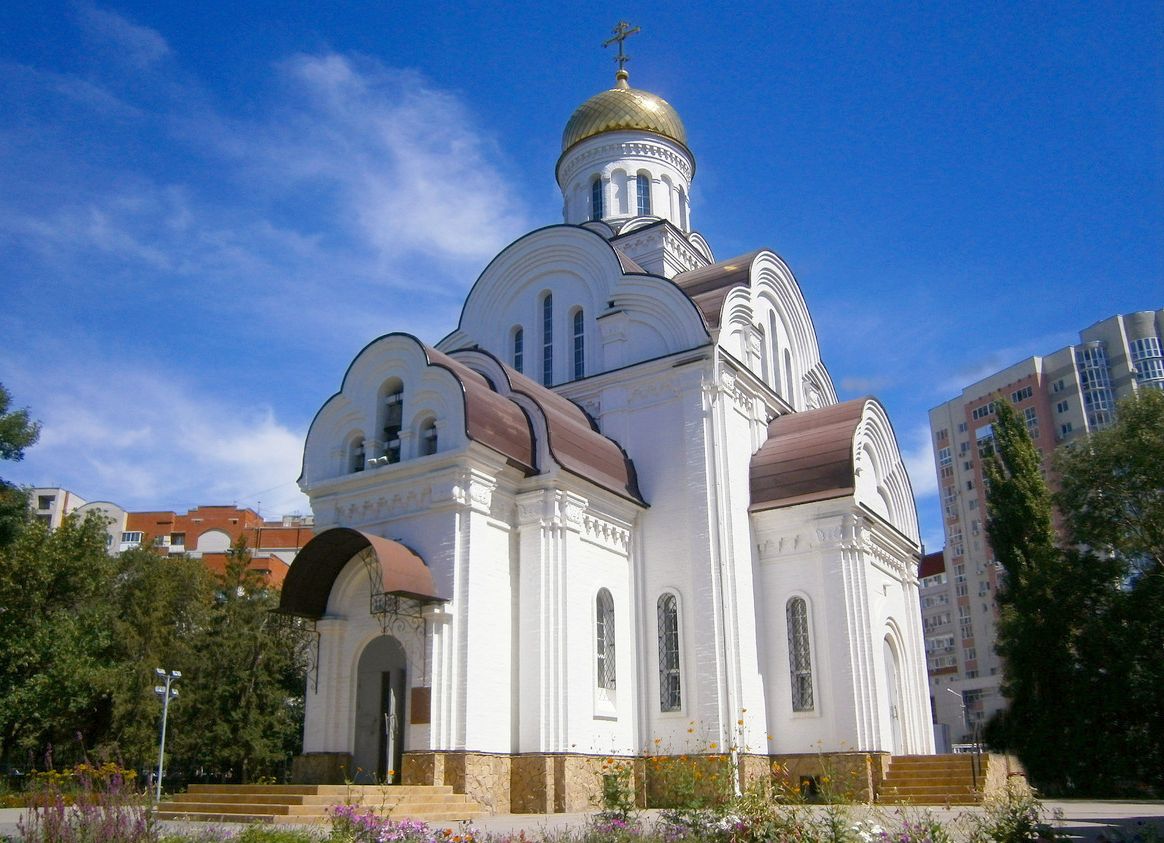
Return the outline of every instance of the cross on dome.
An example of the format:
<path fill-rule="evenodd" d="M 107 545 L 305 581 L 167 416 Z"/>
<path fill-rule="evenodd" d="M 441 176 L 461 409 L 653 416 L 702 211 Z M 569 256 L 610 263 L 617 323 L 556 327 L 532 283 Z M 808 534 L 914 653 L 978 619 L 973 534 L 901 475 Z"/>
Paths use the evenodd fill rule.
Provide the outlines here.
<path fill-rule="evenodd" d="M 631 58 L 623 52 L 624 41 L 629 37 L 640 32 L 641 28 L 637 26 L 632 27 L 625 21 L 620 21 L 613 30 L 614 36 L 602 43 L 604 48 L 613 43 L 618 42 L 618 54 L 615 59 L 619 66 L 618 78 L 625 79 L 627 75 L 624 64 Z"/>

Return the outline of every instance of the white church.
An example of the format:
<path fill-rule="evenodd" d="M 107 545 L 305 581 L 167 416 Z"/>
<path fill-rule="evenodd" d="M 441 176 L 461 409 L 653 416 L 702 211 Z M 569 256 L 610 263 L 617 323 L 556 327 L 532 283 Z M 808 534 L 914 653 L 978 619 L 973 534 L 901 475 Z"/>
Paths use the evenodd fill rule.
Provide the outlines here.
<path fill-rule="evenodd" d="M 557 811 L 590 808 L 605 757 L 728 751 L 736 763 L 825 757 L 876 760 L 934 751 L 917 585 L 918 527 L 911 487 L 887 413 L 874 397 L 838 402 L 799 283 L 779 256 L 766 248 L 721 261 L 692 225 L 690 186 L 697 166 L 678 113 L 659 96 L 630 87 L 621 67 L 614 86 L 582 103 L 565 127 L 556 173 L 564 198 L 564 222 L 530 232 L 498 253 L 471 288 L 456 328 L 433 347 L 406 333 L 386 333 L 359 352 L 309 428 L 300 483 L 311 502 L 319 535 L 300 552 L 285 582 L 280 611 L 301 618 L 316 634 L 307 691 L 304 753 L 295 766 L 301 780 L 370 780 L 451 785 L 497 811 Z"/>

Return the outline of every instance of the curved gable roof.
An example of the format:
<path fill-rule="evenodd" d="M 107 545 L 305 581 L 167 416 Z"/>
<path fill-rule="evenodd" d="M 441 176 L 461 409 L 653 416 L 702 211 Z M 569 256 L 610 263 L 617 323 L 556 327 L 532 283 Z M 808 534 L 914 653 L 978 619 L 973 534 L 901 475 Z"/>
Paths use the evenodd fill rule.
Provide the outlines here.
<path fill-rule="evenodd" d="M 505 364 L 494 355 L 482 349 L 470 349 L 453 354 L 481 355 L 488 359 L 504 378 L 511 393 L 524 396 L 537 407 L 545 421 L 548 440 L 546 444 L 550 454 L 563 470 L 583 478 L 620 496 L 644 505 L 633 463 L 618 443 L 602 434 L 589 416 L 578 405 Z"/>
<path fill-rule="evenodd" d="M 465 424 L 467 437 L 503 454 L 509 461 L 529 474 L 536 473 L 533 447 L 533 436 L 528 419 L 520 407 L 497 393 L 485 378 L 465 365 L 443 353 L 427 346 L 423 346 L 431 365 L 438 365 L 448 370 L 461 383 L 465 399 Z"/>
<path fill-rule="evenodd" d="M 387 378 L 392 372 L 378 370 L 384 363 L 371 356 L 403 342 L 422 357 L 424 368 L 438 368 L 452 376 L 459 388 L 464 417 L 464 431 L 467 438 L 486 446 L 506 457 L 508 462 L 528 475 L 536 472 L 532 431 L 528 420 L 521 408 L 496 393 L 485 378 L 447 355 L 428 346 L 412 335 L 401 332 L 393 332 L 382 336 L 367 344 L 356 356 L 345 372 L 339 391 L 332 395 L 317 412 L 309 427 L 300 477 L 301 483 L 307 475 L 308 450 L 312 447 L 315 427 L 336 404 L 357 389 L 350 384 L 354 372 L 362 366 L 373 366 L 377 374 Z"/>
<path fill-rule="evenodd" d="M 381 589 L 383 593 L 407 597 L 425 602 L 442 601 L 448 598 L 437 594 L 429 568 L 420 557 L 399 542 L 365 533 L 349 528 L 341 527 L 327 530 L 316 536 L 299 551 L 284 580 L 278 609 L 279 613 L 316 620 L 325 614 L 332 587 L 341 571 L 356 554 L 370 547 L 376 557 L 381 571 Z"/>
<path fill-rule="evenodd" d="M 440 340 L 435 347 L 448 352 L 477 346 L 501 350 L 513 320 L 507 313 L 508 304 L 528 282 L 564 272 L 577 278 L 589 292 L 595 315 L 605 307 L 614 306 L 632 311 L 654 326 L 671 342 L 670 353 L 705 343 L 709 333 L 697 305 L 679 291 L 673 281 L 646 271 L 599 232 L 595 223 L 580 225 L 554 224 L 527 233 L 502 250 L 481 273 L 465 298 L 456 329 Z"/>
<path fill-rule="evenodd" d="M 752 263 L 758 255 L 767 250 L 759 249 L 751 252 L 697 269 L 677 274 L 673 280 L 692 300 L 699 309 L 709 327 L 714 330 L 719 327 L 723 302 L 732 288 L 750 285 Z"/>
<path fill-rule="evenodd" d="M 769 424 L 767 440 L 752 457 L 750 472 L 751 511 L 758 511 L 847 496 L 855 493 L 854 453 L 853 442 L 862 419 L 867 399 L 861 398 L 821 408 L 780 416 Z"/>

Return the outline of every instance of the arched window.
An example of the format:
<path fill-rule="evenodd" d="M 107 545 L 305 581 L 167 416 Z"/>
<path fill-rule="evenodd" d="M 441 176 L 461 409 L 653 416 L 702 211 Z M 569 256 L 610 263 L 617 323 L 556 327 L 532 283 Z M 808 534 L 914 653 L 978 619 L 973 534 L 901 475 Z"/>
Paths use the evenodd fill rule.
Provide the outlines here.
<path fill-rule="evenodd" d="M 758 338 L 758 352 L 760 368 L 760 373 L 765 383 L 771 384 L 770 375 L 770 338 L 762 324 L 755 326 Z"/>
<path fill-rule="evenodd" d="M 401 456 L 401 444 L 400 435 L 402 427 L 403 413 L 403 385 L 397 381 L 389 390 L 384 399 L 385 409 L 383 430 L 385 446 L 385 453 L 388 463 L 399 463 Z"/>
<path fill-rule="evenodd" d="M 349 453 L 349 472 L 359 472 L 364 470 L 366 462 L 366 457 L 363 437 L 358 437 L 351 443 Z"/>
<path fill-rule="evenodd" d="M 637 209 L 639 217 L 651 214 L 650 179 L 646 174 L 641 173 L 637 175 L 636 183 L 637 191 Z"/>
<path fill-rule="evenodd" d="M 522 374 L 524 363 L 524 333 L 523 328 L 519 327 L 514 330 L 513 337 L 512 363 L 515 370 Z"/>
<path fill-rule="evenodd" d="M 547 387 L 552 385 L 553 381 L 553 311 L 552 294 L 546 294 L 542 302 L 543 342 L 542 383 Z"/>
<path fill-rule="evenodd" d="M 788 601 L 786 608 L 792 702 L 793 711 L 814 711 L 811 659 L 807 604 L 803 598 L 795 597 Z"/>
<path fill-rule="evenodd" d="M 615 627 L 614 605 L 610 592 L 606 588 L 599 590 L 596 599 L 596 674 L 598 687 L 614 691 L 616 685 Z"/>
<path fill-rule="evenodd" d="M 428 456 L 437 453 L 437 435 L 436 422 L 434 418 L 429 418 L 421 423 L 419 431 L 419 456 Z"/>
<path fill-rule="evenodd" d="M 676 597 L 672 594 L 663 594 L 659 599 L 657 605 L 660 703 L 660 710 L 665 712 L 681 710 L 681 691 L 678 614 Z"/>
<path fill-rule="evenodd" d="M 585 376 L 584 317 L 582 309 L 574 313 L 572 321 L 573 345 L 573 379 L 579 379 Z"/>
<path fill-rule="evenodd" d="M 591 220 L 601 220 L 604 215 L 603 183 L 601 177 L 596 177 L 592 183 L 591 190 Z"/>
<path fill-rule="evenodd" d="M 777 324 L 777 318 L 775 312 L 769 312 L 769 338 L 771 357 L 771 378 L 768 382 L 778 394 L 781 394 L 781 377 L 780 373 L 781 357 L 781 350 L 780 331 Z"/>

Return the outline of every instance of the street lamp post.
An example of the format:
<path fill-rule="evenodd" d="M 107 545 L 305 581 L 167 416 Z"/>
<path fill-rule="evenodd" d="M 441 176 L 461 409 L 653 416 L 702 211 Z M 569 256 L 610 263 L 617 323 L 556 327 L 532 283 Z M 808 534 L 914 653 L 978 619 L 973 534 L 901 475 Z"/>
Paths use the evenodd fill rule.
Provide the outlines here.
<path fill-rule="evenodd" d="M 179 670 L 167 671 L 161 668 L 155 668 L 157 679 L 165 684 L 154 686 L 154 693 L 162 699 L 163 705 L 160 733 L 160 741 L 155 800 L 160 803 L 164 768 L 164 758 L 166 731 L 168 715 L 168 707 L 170 700 L 178 696 L 178 689 L 172 685 L 177 680 L 181 678 L 182 674 Z"/>

